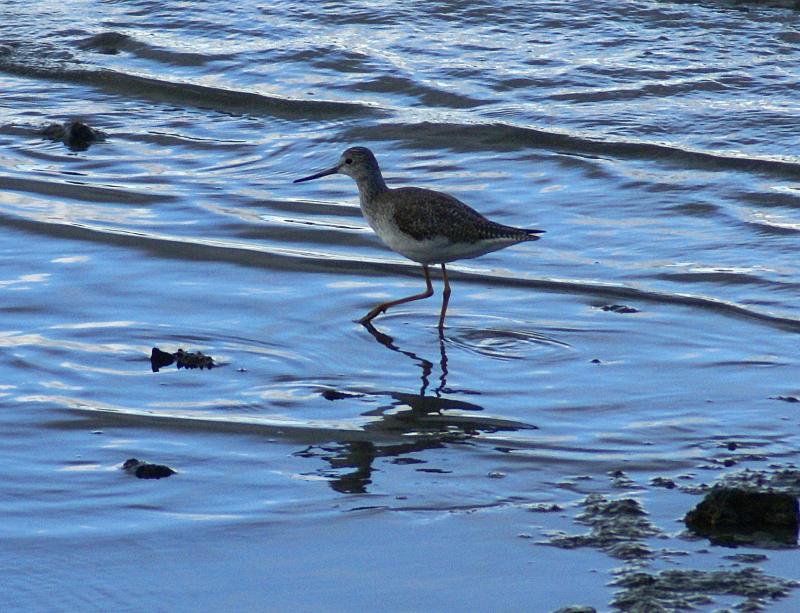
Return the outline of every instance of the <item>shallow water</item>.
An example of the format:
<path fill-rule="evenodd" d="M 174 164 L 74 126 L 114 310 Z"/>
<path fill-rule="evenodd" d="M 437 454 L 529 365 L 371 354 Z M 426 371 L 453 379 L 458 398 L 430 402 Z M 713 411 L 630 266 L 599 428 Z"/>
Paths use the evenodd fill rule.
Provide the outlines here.
<path fill-rule="evenodd" d="M 4 2 L 0 8 L 0 319 L 2 419 L 0 562 L 5 582 L 0 599 L 8 608 L 36 610 L 220 609 L 267 610 L 445 609 L 549 611 L 576 602 L 610 610 L 620 569 L 733 569 L 730 553 L 766 553 L 758 568 L 777 578 L 799 580 L 795 550 L 725 549 L 685 537 L 681 517 L 700 500 L 686 490 L 654 487 L 654 476 L 696 486 L 742 468 L 791 467 L 800 460 L 799 405 L 775 399 L 798 395 L 800 168 L 797 144 L 798 12 L 714 2 L 430 3 L 273 3 L 95 2 Z M 353 321 L 380 301 L 422 290 L 420 268 L 389 252 L 364 224 L 352 181 L 342 176 L 294 186 L 291 180 L 328 166 L 352 143 L 373 148 L 391 185 L 420 185 L 448 191 L 504 224 L 547 229 L 542 240 L 451 265 L 452 295 L 444 338 L 436 330 L 439 297 L 398 307 L 376 321 L 374 334 Z M 626 563 L 597 548 L 559 549 L 545 543 L 552 532 L 583 533 L 577 504 L 590 493 L 637 498 L 660 533 L 647 541 L 653 555 Z M 77 116 L 108 135 L 84 152 L 41 138 L 40 127 Z M 206 352 L 221 365 L 211 371 L 151 370 L 148 357 L 153 346 Z M 139 481 L 119 469 L 129 456 L 170 465 L 179 475 L 160 481 Z M 765 607 L 788 611 L 800 607 L 799 589 Z M 558 504 L 561 512 L 532 513 L 534 503 Z M 714 595 L 708 610 L 742 601 Z"/>

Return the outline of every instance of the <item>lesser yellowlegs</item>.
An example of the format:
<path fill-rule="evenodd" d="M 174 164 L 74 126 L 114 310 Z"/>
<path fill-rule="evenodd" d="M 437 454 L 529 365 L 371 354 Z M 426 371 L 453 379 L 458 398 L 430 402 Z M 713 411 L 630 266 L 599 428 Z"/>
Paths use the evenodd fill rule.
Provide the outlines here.
<path fill-rule="evenodd" d="M 370 226 L 386 245 L 396 252 L 422 265 L 426 288 L 424 292 L 378 305 L 358 321 L 364 325 L 393 306 L 433 296 L 433 290 L 428 265 L 440 263 L 444 280 L 443 299 L 438 328 L 443 329 L 446 310 L 451 292 L 445 264 L 455 260 L 472 258 L 525 241 L 537 240 L 542 230 L 517 228 L 493 222 L 454 197 L 441 192 L 414 187 L 388 188 L 382 176 L 377 160 L 371 151 L 364 147 L 352 147 L 344 151 L 336 165 L 317 173 L 294 181 L 298 183 L 338 173 L 348 175 L 357 182 L 362 212 Z"/>

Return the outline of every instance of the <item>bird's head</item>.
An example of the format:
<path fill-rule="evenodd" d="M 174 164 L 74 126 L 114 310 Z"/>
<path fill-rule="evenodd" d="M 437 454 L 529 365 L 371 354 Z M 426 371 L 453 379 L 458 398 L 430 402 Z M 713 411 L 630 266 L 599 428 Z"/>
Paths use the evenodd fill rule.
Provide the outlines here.
<path fill-rule="evenodd" d="M 380 170 L 376 158 L 368 148 L 357 146 L 349 148 L 342 153 L 336 165 L 324 170 L 309 176 L 295 180 L 294 183 L 304 182 L 334 174 L 343 174 L 351 177 L 357 182 L 369 179 L 375 176 L 380 177 Z"/>

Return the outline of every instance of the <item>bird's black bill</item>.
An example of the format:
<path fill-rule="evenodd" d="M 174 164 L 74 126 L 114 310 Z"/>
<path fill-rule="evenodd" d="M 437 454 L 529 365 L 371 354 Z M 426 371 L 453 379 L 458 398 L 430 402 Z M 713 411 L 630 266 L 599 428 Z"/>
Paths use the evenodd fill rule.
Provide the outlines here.
<path fill-rule="evenodd" d="M 334 174 L 338 172 L 338 165 L 309 176 L 302 178 L 294 180 L 293 183 L 298 183 L 308 181 L 330 175 Z"/>

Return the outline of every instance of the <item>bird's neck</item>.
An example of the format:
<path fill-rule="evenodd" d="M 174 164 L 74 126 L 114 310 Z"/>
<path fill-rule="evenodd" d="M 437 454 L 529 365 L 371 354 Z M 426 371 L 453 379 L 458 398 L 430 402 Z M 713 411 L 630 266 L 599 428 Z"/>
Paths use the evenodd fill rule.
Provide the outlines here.
<path fill-rule="evenodd" d="M 379 171 L 362 179 L 357 182 L 360 198 L 362 205 L 367 207 L 374 201 L 376 197 L 389 190 Z"/>

